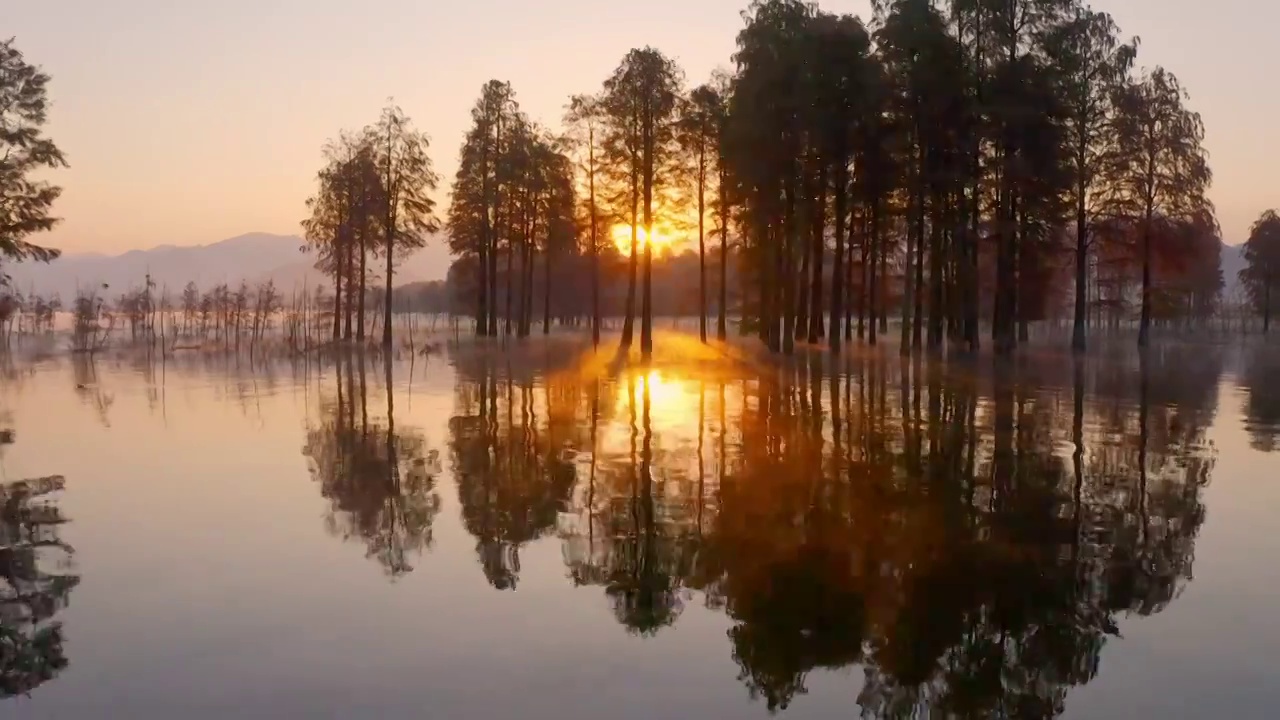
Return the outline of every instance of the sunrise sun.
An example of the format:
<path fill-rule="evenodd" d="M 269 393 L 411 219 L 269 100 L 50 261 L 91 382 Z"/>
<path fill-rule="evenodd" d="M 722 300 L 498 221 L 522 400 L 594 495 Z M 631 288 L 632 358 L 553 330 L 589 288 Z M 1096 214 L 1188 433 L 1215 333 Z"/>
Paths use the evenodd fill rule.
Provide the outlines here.
<path fill-rule="evenodd" d="M 618 224 L 613 227 L 611 233 L 614 244 L 622 254 L 629 254 L 631 239 L 631 226 L 627 224 Z M 671 246 L 672 238 L 655 227 L 653 231 L 653 245 L 655 252 L 660 252 Z M 648 241 L 646 230 L 641 226 L 637 230 L 637 250 L 642 252 Z"/>

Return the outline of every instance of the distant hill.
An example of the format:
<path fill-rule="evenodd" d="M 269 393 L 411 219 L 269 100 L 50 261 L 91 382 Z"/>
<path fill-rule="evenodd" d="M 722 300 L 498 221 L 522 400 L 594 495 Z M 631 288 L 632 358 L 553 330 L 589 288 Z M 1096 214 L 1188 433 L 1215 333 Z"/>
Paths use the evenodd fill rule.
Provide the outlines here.
<path fill-rule="evenodd" d="M 284 291 L 328 282 L 314 267 L 315 256 L 300 252 L 304 242 L 299 236 L 252 233 L 206 245 L 180 246 L 167 245 L 110 256 L 96 253 L 68 254 L 49 264 L 28 263 L 4 265 L 13 285 L 21 293 L 59 294 L 65 302 L 73 298 L 78 287 L 108 285 L 110 296 L 141 285 L 148 271 L 158 286 L 176 294 L 191 280 L 203 289 L 224 282 L 234 286 L 242 280 L 254 283 L 271 279 Z M 444 278 L 451 259 L 442 237 L 437 236 L 423 249 L 405 259 L 397 268 L 395 285 Z"/>

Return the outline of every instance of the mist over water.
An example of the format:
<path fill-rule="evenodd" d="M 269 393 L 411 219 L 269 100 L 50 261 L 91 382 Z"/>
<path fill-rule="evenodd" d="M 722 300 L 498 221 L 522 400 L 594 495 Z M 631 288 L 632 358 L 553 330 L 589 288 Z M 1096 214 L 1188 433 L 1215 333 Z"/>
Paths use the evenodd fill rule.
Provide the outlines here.
<path fill-rule="evenodd" d="M 834 357 L 819 351 L 781 360 L 660 330 L 651 363 L 591 350 L 576 338 L 452 345 L 430 355 L 310 354 L 287 360 L 181 353 L 164 361 L 132 353 L 8 359 L 0 376 L 0 425 L 14 432 L 0 448 L 0 700 L 5 718 L 418 717 L 1008 717 L 1274 717 L 1277 693 L 1266 680 L 1280 633 L 1270 621 L 1278 586 L 1273 528 L 1280 514 L 1280 401 L 1271 383 L 1280 355 L 1267 349 L 1211 344 L 1159 344 L 1145 355 L 1101 346 L 1077 363 L 1070 354 L 1040 349 L 1009 361 L 900 359 L 895 348 Z"/>

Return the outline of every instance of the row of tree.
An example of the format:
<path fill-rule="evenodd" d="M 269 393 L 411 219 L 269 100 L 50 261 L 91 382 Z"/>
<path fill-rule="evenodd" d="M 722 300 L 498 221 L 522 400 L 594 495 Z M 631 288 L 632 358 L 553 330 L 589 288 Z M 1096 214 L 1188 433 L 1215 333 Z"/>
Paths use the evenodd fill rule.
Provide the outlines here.
<path fill-rule="evenodd" d="M 346 133 L 325 148 L 325 164 L 318 175 L 318 191 L 306 202 L 311 215 L 302 222 L 308 245 L 302 249 L 317 253 L 317 266 L 334 277 L 332 339 L 353 339 L 352 322 L 355 318 L 354 339 L 364 340 L 366 289 L 370 280 L 376 280 L 380 268 L 384 285 L 383 343 L 390 346 L 392 334 L 391 312 L 394 269 L 398 257 L 423 246 L 429 234 L 439 227 L 431 194 L 439 181 L 429 156 L 429 137 L 416 129 L 400 108 L 389 104 L 377 122 L 357 132 Z"/>
<path fill-rule="evenodd" d="M 651 348 L 651 272 L 655 227 L 698 236 L 702 335 L 707 336 L 707 239 L 719 236 L 719 336 L 725 336 L 725 270 L 731 243 L 745 266 L 743 326 L 777 351 L 827 337 L 834 350 L 856 334 L 872 343 L 886 331 L 891 301 L 899 304 L 904 348 L 953 344 L 974 350 L 986 314 L 998 352 L 1009 352 L 1046 311 L 1046 277 L 1074 258 L 1075 347 L 1084 348 L 1089 281 L 1105 281 L 1109 265 L 1122 255 L 1141 268 L 1139 341 L 1145 344 L 1159 302 L 1210 310 L 1221 286 L 1215 219 L 1205 192 L 1211 177 L 1202 143 L 1204 130 L 1175 77 L 1161 68 L 1134 74 L 1137 40 L 1124 40 L 1112 18 L 1071 0 L 956 1 L 943 8 L 925 0 L 880 0 L 870 24 L 795 0 L 757 0 L 745 14 L 733 71 L 687 92 L 677 64 L 652 47 L 630 51 L 599 92 L 570 99 L 562 142 L 554 143 L 522 114 L 509 83 L 490 81 L 477 101 L 454 187 L 449 226 L 453 251 L 472 265 L 478 333 L 496 335 L 497 257 L 529 267 L 535 249 L 550 259 L 575 250 L 592 257 L 592 298 L 599 296 L 599 257 L 619 225 L 631 234 L 623 345 L 631 343 L 633 318 L 639 314 L 642 350 Z M 563 187 L 569 169 L 577 222 L 570 225 L 552 187 Z M 1161 286 L 1156 271 L 1181 281 Z M 597 337 L 600 315 L 596 301 L 591 315 Z M 577 228 L 577 244 L 559 229 Z"/>

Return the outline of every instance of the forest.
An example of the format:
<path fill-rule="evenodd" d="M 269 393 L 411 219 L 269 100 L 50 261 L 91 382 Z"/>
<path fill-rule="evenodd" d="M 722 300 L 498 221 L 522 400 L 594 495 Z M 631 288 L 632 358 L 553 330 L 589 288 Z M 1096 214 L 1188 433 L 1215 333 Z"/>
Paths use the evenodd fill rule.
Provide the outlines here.
<path fill-rule="evenodd" d="M 697 253 L 696 309 L 701 337 L 726 337 L 731 319 L 774 351 L 791 352 L 798 343 L 879 342 L 897 320 L 902 350 L 977 349 L 987 333 L 998 354 L 1013 351 L 1036 321 L 1069 316 L 1073 348 L 1085 349 L 1089 327 L 1136 324 L 1138 343 L 1147 344 L 1153 326 L 1191 322 L 1214 315 L 1222 298 L 1219 229 L 1206 191 L 1212 181 L 1201 122 L 1177 76 L 1163 68 L 1139 69 L 1137 39 L 1125 36 L 1110 16 L 1076 1 L 1024 0 L 1005 2 L 900 0 L 875 2 L 872 18 L 836 15 L 796 0 L 763 0 L 746 9 L 730 71 L 720 71 L 691 88 L 678 64 L 653 47 L 630 50 L 597 90 L 568 98 L 558 131 L 525 115 L 510 82 L 489 81 L 474 104 L 444 224 L 456 261 L 450 272 L 449 303 L 474 318 L 477 336 L 527 335 L 539 315 L 546 333 L 554 318 L 588 321 L 598 343 L 602 317 L 622 316 L 622 346 L 630 347 L 638 320 L 641 351 L 651 351 L 655 266 L 680 247 Z M 369 132 L 342 139 L 322 174 L 315 208 L 352 195 L 345 187 L 377 174 L 361 165 L 373 151 Z M 1255 309 L 1269 322 L 1276 266 L 1273 213 L 1260 219 L 1244 281 Z M 348 214 L 313 215 L 310 236 L 323 260 L 370 231 L 381 216 L 359 214 L 360 202 L 347 202 Z M 552 293 L 564 282 L 579 292 Z"/>
<path fill-rule="evenodd" d="M 1212 181 L 1203 123 L 1173 71 L 1139 64 L 1139 40 L 1079 0 L 875 0 L 870 18 L 834 14 L 798 0 L 756 0 L 746 10 L 728 67 L 692 83 L 673 59 L 652 47 L 631 49 L 597 87 L 566 99 L 563 116 L 549 123 L 527 116 L 511 83 L 495 79 L 481 86 L 445 202 L 430 139 L 392 102 L 372 124 L 329 141 L 302 224 L 308 252 L 332 281 L 322 308 L 304 310 L 296 288 L 289 304 L 275 288 L 207 288 L 195 304 L 184 289 L 180 335 L 222 338 L 224 348 L 255 341 L 268 327 L 327 324 L 333 340 L 392 339 L 396 305 L 470 317 L 477 336 L 530 336 L 535 324 L 588 326 L 597 345 L 605 322 L 621 320 L 621 346 L 651 353 L 654 315 L 697 316 L 701 339 L 753 336 L 772 351 L 787 353 L 802 345 L 877 344 L 897 333 L 901 351 L 976 351 L 985 339 L 1001 355 L 1028 341 L 1036 322 L 1070 323 L 1072 348 L 1084 350 L 1091 331 L 1133 331 L 1144 346 L 1155 328 L 1192 326 L 1224 313 L 1220 232 L 1207 191 Z M 52 209 L 62 190 L 40 173 L 68 165 L 58 146 L 44 134 L 50 78 L 7 40 L 0 46 L 3 170 L 0 252 L 5 262 L 52 261 L 60 254 L 28 239 L 57 225 Z M 88 335 L 77 347 L 92 349 L 118 318 L 154 340 L 156 312 L 173 321 L 177 305 L 149 281 L 110 300 L 91 286 L 69 306 Z M 1243 248 L 1243 306 L 1268 330 L 1280 288 L 1280 216 L 1262 212 Z M 455 258 L 446 282 L 415 301 L 394 298 L 396 263 L 429 241 L 447 242 Z M 63 301 L 7 288 L 0 302 L 0 326 L 49 331 Z"/>

